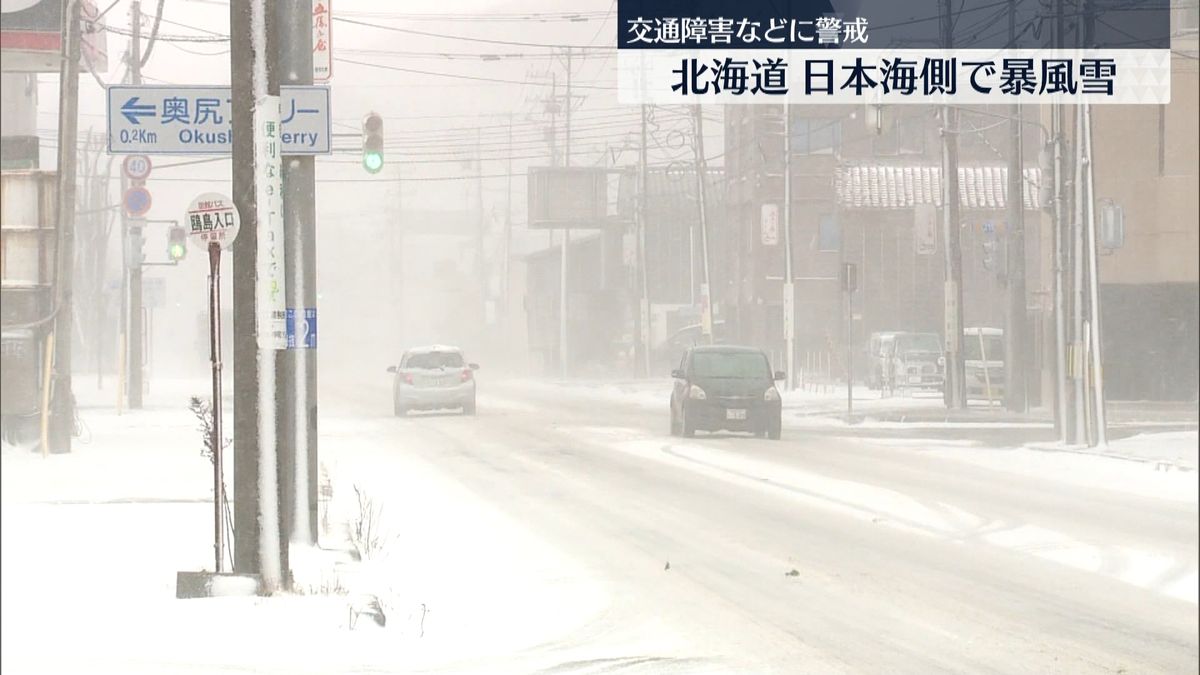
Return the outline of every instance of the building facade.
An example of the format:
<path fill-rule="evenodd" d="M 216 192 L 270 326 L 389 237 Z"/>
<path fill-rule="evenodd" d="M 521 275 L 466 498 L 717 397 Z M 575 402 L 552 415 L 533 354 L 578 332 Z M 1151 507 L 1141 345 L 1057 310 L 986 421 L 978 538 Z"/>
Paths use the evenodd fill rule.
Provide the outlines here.
<path fill-rule="evenodd" d="M 1124 245 L 1100 253 L 1101 300 L 1106 391 L 1110 398 L 1144 400 L 1196 400 L 1200 370 L 1197 341 L 1200 330 L 1200 194 L 1198 190 L 1199 90 L 1194 29 L 1178 47 L 1172 62 L 1171 103 L 1158 106 L 1094 106 L 1092 114 L 1096 198 L 1100 204 L 1118 206 L 1124 215 Z"/>
<path fill-rule="evenodd" d="M 941 124 L 936 107 L 909 105 L 876 109 L 869 106 L 791 106 L 791 240 L 797 365 L 816 353 L 840 363 L 847 340 L 855 351 L 863 350 L 871 332 L 900 330 L 943 333 L 944 249 L 942 230 Z M 784 159 L 783 106 L 729 106 L 726 121 L 726 164 L 729 175 L 730 226 L 739 245 L 736 291 L 729 299 L 740 339 L 784 356 L 783 322 L 784 236 L 777 235 L 767 214 L 778 213 L 782 231 Z M 964 325 L 1004 327 L 1006 301 L 1006 261 L 1008 124 L 996 124 L 1010 113 L 1007 105 L 963 110 L 958 135 Z M 1041 174 L 1036 158 L 1045 139 L 1028 110 L 1024 136 L 1023 209 L 1026 239 L 1028 319 L 1036 326 L 1044 322 L 1046 309 L 1040 299 L 1049 292 L 1039 266 L 1041 234 L 1050 221 L 1039 207 Z M 849 323 L 839 281 L 842 263 L 854 263 L 859 277 Z M 1040 368 L 1043 345 L 1034 344 L 1027 366 Z"/>

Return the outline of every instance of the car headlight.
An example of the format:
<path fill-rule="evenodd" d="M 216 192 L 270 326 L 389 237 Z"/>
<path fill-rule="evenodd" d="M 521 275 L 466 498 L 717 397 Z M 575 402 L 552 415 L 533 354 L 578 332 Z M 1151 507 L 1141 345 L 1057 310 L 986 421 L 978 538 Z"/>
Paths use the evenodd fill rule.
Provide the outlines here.
<path fill-rule="evenodd" d="M 689 399 L 702 400 L 707 399 L 705 391 L 696 385 L 692 385 L 689 390 L 688 395 Z"/>
<path fill-rule="evenodd" d="M 764 401 L 772 402 L 780 400 L 780 395 L 776 387 L 772 386 L 767 389 L 764 395 Z"/>

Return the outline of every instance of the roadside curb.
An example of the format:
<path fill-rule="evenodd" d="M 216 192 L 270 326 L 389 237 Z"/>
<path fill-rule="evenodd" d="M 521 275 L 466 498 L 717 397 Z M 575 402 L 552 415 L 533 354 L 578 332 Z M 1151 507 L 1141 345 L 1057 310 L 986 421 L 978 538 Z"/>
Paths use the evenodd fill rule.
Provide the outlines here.
<path fill-rule="evenodd" d="M 1156 471 L 1169 471 L 1174 470 L 1186 472 L 1197 472 L 1197 467 L 1174 460 L 1169 459 L 1146 457 L 1104 451 L 1081 445 L 1069 445 L 1032 443 L 1021 446 L 1027 449 L 1043 452 L 1058 453 L 1068 453 L 1113 459 L 1137 463 L 1153 465 Z"/>

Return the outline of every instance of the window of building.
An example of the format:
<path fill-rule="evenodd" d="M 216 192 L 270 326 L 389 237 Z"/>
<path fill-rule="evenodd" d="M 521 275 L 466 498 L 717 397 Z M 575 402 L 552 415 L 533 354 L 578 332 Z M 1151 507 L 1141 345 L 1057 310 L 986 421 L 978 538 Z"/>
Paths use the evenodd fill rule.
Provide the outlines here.
<path fill-rule="evenodd" d="M 841 229 L 840 224 L 832 214 L 821 214 L 818 220 L 818 250 L 822 252 L 835 252 L 840 250 L 841 244 Z"/>
<path fill-rule="evenodd" d="M 894 115 L 884 121 L 884 130 L 874 140 L 874 154 L 878 156 L 919 155 L 925 153 L 925 138 L 926 122 L 922 117 Z"/>
<path fill-rule="evenodd" d="M 833 154 L 839 149 L 841 142 L 841 120 L 836 118 L 798 117 L 793 119 L 792 126 L 792 145 L 794 153 L 803 155 L 816 154 Z"/>

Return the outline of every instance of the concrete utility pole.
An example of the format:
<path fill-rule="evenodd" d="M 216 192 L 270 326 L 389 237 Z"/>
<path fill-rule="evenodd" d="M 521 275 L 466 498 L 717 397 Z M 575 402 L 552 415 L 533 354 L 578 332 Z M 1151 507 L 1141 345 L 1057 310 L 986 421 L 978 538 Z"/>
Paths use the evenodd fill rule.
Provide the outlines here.
<path fill-rule="evenodd" d="M 1064 443 L 1068 441 L 1067 372 L 1066 306 L 1064 272 L 1065 243 L 1064 228 L 1066 223 L 1064 206 L 1063 127 L 1062 106 L 1056 102 L 1052 108 L 1051 129 L 1053 156 L 1054 191 L 1053 195 L 1054 227 L 1053 243 L 1055 350 L 1055 423 L 1059 441 Z M 1062 49 L 1065 41 L 1064 11 L 1063 0 L 1055 0 L 1055 28 L 1054 45 L 1056 49 Z"/>
<path fill-rule="evenodd" d="M 80 6 L 78 0 L 63 0 L 63 41 L 60 71 L 60 106 L 58 130 L 57 178 L 58 182 L 57 201 L 56 292 L 52 372 L 53 396 L 50 402 L 49 426 L 45 440 L 50 452 L 67 453 L 71 451 L 75 412 L 71 375 L 71 349 L 73 330 L 73 282 L 76 191 L 79 62 L 80 58 Z"/>
<path fill-rule="evenodd" d="M 962 269 L 960 233 L 958 162 L 958 113 L 952 106 L 946 105 L 942 107 L 942 125 L 943 155 L 942 159 L 943 223 L 945 262 L 945 311 L 946 371 L 947 380 L 945 390 L 947 407 L 954 409 L 966 407 L 965 366 L 961 347 L 963 340 L 962 291 Z M 953 0 L 942 0 L 942 40 L 944 49 L 953 49 Z"/>
<path fill-rule="evenodd" d="M 512 227 L 513 143 L 513 115 L 509 112 L 508 119 L 508 140 L 506 182 L 506 211 L 504 229 L 504 237 L 502 271 L 503 275 L 501 285 L 503 297 L 501 301 L 505 327 L 509 318 L 510 304 L 511 249 Z"/>
<path fill-rule="evenodd" d="M 701 239 L 702 271 L 702 282 L 700 291 L 702 330 L 705 341 L 709 344 L 713 344 L 713 321 L 711 301 L 711 283 L 707 225 L 706 182 L 706 162 L 704 146 L 702 107 L 698 104 L 694 106 L 695 154 L 695 166 L 697 183 L 698 223 Z"/>
<path fill-rule="evenodd" d="M 1077 444 L 1087 443 L 1085 367 L 1084 271 L 1084 217 L 1085 201 L 1084 184 L 1081 173 L 1084 162 L 1084 145 L 1081 138 L 1083 129 L 1082 108 L 1076 104 L 1075 126 L 1074 216 L 1072 220 L 1072 329 L 1071 358 L 1073 389 L 1073 434 L 1068 441 Z"/>
<path fill-rule="evenodd" d="M 269 295 L 257 287 L 266 281 L 265 239 L 274 216 L 268 209 L 273 198 L 259 185 L 261 172 L 280 171 L 278 160 L 269 161 L 266 143 L 257 142 L 270 121 L 278 131 L 278 85 L 274 65 L 274 4 L 261 0 L 234 0 L 230 3 L 233 158 L 232 178 L 233 196 L 247 234 L 233 245 L 234 319 L 234 385 L 235 427 L 234 432 L 235 572 L 259 574 L 264 591 L 273 593 L 282 586 L 275 422 L 275 355 L 270 347 L 275 317 L 259 317 L 260 312 L 270 311 L 266 301 Z"/>
<path fill-rule="evenodd" d="M 278 383 L 276 432 L 278 440 L 279 478 L 283 532 L 291 545 L 312 545 L 316 543 L 317 519 L 317 354 L 315 342 L 310 349 L 306 339 L 310 312 L 315 320 L 316 305 L 315 270 L 315 177 L 313 156 L 290 156 L 282 162 L 285 270 L 287 279 L 287 308 L 294 318 L 295 334 L 294 348 L 276 353 Z M 312 0 L 281 0 L 276 6 L 279 35 L 276 67 L 283 85 L 312 85 Z"/>
<path fill-rule="evenodd" d="M 1009 411 L 1023 412 L 1027 410 L 1026 376 L 1028 360 L 1025 252 L 1023 186 L 1023 166 L 1022 105 L 1016 103 L 1010 106 L 1010 145 L 1008 161 L 1007 200 L 1007 270 L 1006 275 L 1008 296 L 1005 337 L 1005 394 L 1006 406 Z M 1017 0 L 1009 0 L 1009 49 L 1015 48 Z"/>
<path fill-rule="evenodd" d="M 1095 427 L 1091 436 L 1092 446 L 1107 446 L 1106 411 L 1103 380 L 1101 314 L 1099 291 L 1099 270 L 1097 230 L 1095 219 L 1095 205 L 1091 113 L 1090 104 L 1084 102 L 1082 106 L 1083 134 L 1081 141 L 1086 147 L 1086 164 L 1084 168 L 1086 179 L 1087 208 L 1086 227 L 1088 243 L 1089 296 L 1090 318 L 1089 324 L 1092 385 L 1092 403 L 1094 407 L 1092 418 Z"/>
<path fill-rule="evenodd" d="M 480 296 L 479 320 L 486 326 L 489 290 L 488 277 L 488 271 L 485 258 L 485 238 L 487 226 L 484 210 L 483 193 L 483 184 L 481 136 L 481 131 L 477 127 L 475 143 L 475 162 L 476 166 L 475 189 L 477 218 L 476 227 L 476 273 Z"/>
<path fill-rule="evenodd" d="M 141 218 L 131 218 L 126 221 L 133 247 L 133 254 L 128 271 L 129 277 L 129 349 L 127 367 L 129 371 L 128 390 L 128 402 L 131 409 L 143 408 L 144 380 L 143 364 L 145 347 L 143 340 L 143 300 L 142 247 L 144 243 L 145 220 Z M 141 69 L 141 22 L 140 1 L 134 0 L 131 6 L 131 40 L 129 69 L 130 83 L 136 86 L 142 84 Z"/>
<path fill-rule="evenodd" d="M 567 377 L 569 366 L 568 352 L 569 346 L 568 313 L 568 298 L 569 286 L 568 282 L 570 235 L 570 228 L 563 228 L 562 235 L 560 263 L 559 352 L 560 377 Z M 571 135 L 572 81 L 572 59 L 571 48 L 566 49 L 566 74 L 565 141 L 564 166 L 569 168 L 571 160 L 571 150 L 570 145 Z"/>
<path fill-rule="evenodd" d="M 640 133 L 638 191 L 637 216 L 638 238 L 638 280 L 640 288 L 638 341 L 643 371 L 643 376 L 649 377 L 651 373 L 651 327 L 646 246 L 647 242 L 647 226 L 646 215 L 648 204 L 648 104 L 642 104 Z"/>
<path fill-rule="evenodd" d="M 793 164 L 791 120 L 790 105 L 785 103 L 783 107 L 784 150 L 783 229 L 784 255 L 784 277 L 782 291 L 782 303 L 785 350 L 786 386 L 788 390 L 794 389 L 795 377 L 795 333 L 794 318 L 795 296 L 792 239 L 792 168 Z M 851 386 L 848 378 L 847 387 Z"/>

